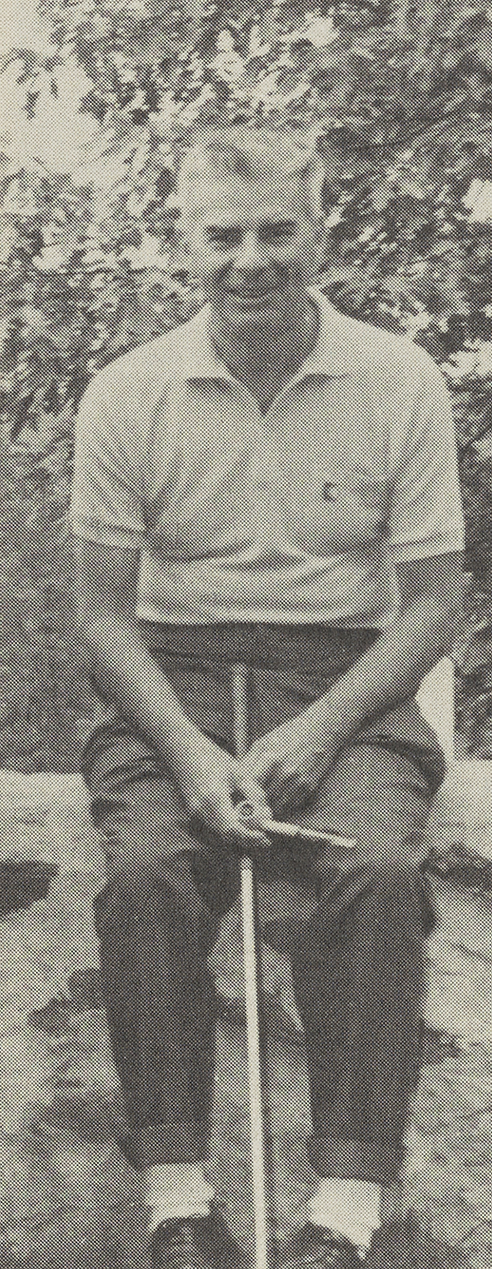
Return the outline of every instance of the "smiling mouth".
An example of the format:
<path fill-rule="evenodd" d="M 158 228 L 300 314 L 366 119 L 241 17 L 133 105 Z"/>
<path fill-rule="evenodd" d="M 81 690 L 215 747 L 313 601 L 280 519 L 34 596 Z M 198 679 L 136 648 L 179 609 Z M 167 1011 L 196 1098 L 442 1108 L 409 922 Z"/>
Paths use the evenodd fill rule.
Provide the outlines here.
<path fill-rule="evenodd" d="M 241 303 L 255 305 L 263 302 L 271 298 L 276 294 L 277 288 L 270 287 L 261 290 L 247 291 L 240 289 L 230 289 L 229 293 L 235 299 Z"/>

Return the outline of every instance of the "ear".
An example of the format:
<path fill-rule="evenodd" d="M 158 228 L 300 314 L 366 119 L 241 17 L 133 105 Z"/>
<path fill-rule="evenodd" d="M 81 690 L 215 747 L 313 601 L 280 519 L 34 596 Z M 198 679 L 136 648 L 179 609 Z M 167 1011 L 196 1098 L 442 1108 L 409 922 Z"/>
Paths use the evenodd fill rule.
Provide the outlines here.
<path fill-rule="evenodd" d="M 316 247 L 316 262 L 319 273 L 323 271 L 326 264 L 328 253 L 328 246 L 330 230 L 325 214 L 320 217 L 317 228 Z"/>
<path fill-rule="evenodd" d="M 186 225 L 180 216 L 176 223 L 173 236 L 172 245 L 173 270 L 184 271 L 189 271 L 191 250 L 190 241 L 186 231 Z"/>

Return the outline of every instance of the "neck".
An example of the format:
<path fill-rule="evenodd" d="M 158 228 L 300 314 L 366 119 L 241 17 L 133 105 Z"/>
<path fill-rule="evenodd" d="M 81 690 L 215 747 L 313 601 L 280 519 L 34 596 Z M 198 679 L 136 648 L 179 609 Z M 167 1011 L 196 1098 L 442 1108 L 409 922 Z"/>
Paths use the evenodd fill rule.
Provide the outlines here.
<path fill-rule="evenodd" d="M 305 293 L 280 329 L 271 325 L 262 327 L 245 334 L 244 330 L 230 330 L 221 321 L 220 315 L 212 306 L 210 318 L 210 329 L 211 337 L 219 355 L 231 371 L 239 377 L 252 375 L 257 378 L 278 379 L 295 372 L 315 345 L 318 334 L 319 322 L 318 311 L 309 294 Z"/>

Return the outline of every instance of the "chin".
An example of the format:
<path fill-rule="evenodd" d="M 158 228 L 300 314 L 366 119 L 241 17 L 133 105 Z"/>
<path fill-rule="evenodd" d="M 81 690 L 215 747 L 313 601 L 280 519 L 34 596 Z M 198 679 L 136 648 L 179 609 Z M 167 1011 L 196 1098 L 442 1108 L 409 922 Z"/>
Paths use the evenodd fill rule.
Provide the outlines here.
<path fill-rule="evenodd" d="M 266 305 L 262 308 L 246 310 L 242 310 L 233 306 L 223 305 L 221 312 L 221 317 L 224 324 L 232 330 L 251 331 L 270 331 L 275 332 L 285 326 L 285 314 L 277 305 Z"/>

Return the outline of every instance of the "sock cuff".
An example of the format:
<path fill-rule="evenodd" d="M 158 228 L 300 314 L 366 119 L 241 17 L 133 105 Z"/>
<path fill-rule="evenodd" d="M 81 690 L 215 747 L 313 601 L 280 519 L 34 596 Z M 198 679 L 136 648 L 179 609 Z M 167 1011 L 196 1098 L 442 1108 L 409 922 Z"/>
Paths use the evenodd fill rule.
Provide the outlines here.
<path fill-rule="evenodd" d="M 379 1228 L 381 1221 L 380 1215 L 382 1187 L 371 1182 L 333 1178 L 323 1178 L 320 1183 L 316 1192 L 309 1201 L 308 1206 L 310 1218 L 314 1224 L 334 1231 L 346 1238 L 356 1246 L 368 1248 L 373 1234 Z"/>
<path fill-rule="evenodd" d="M 206 1180 L 203 1164 L 165 1164 L 153 1166 L 143 1170 L 143 1179 L 146 1205 L 149 1210 L 149 1221 L 151 1230 L 167 1220 L 182 1219 L 209 1215 L 210 1205 L 215 1193 L 212 1185 Z"/>

